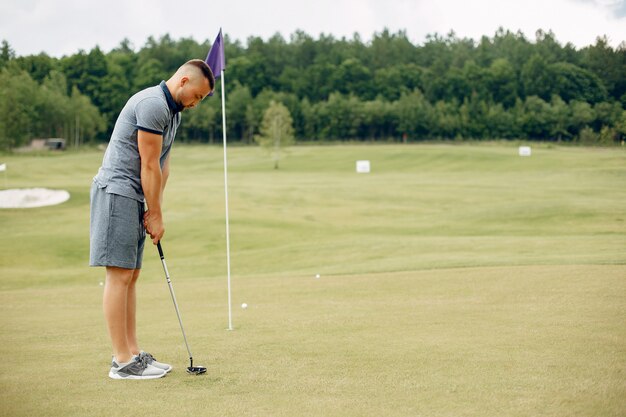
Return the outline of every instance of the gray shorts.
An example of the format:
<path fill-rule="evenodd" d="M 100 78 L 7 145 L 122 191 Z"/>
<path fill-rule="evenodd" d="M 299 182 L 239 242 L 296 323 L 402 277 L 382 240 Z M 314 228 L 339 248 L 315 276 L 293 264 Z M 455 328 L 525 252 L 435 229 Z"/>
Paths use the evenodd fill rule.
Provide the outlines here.
<path fill-rule="evenodd" d="M 143 252 L 146 234 L 143 224 L 144 204 L 132 198 L 110 193 L 94 181 L 92 185 L 90 194 L 91 204 L 90 231 L 90 266 L 111 266 L 129 269 L 141 269 Z"/>

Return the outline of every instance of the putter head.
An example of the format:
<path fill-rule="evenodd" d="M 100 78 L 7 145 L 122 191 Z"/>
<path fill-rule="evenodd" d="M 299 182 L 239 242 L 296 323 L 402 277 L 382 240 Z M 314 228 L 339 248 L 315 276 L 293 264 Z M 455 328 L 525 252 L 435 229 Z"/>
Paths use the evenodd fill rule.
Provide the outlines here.
<path fill-rule="evenodd" d="M 206 367 L 198 366 L 191 366 L 187 368 L 187 371 L 189 374 L 198 375 L 206 373 Z"/>

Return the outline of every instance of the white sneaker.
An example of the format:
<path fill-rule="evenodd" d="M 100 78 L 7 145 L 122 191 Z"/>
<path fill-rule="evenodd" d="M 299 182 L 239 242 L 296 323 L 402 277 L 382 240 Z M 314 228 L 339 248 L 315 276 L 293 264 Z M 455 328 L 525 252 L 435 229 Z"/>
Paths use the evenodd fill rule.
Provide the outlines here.
<path fill-rule="evenodd" d="M 141 356 L 134 356 L 130 362 L 126 364 L 119 364 L 114 358 L 112 361 L 109 377 L 113 379 L 155 379 L 160 378 L 166 375 L 165 371 L 147 363 L 147 360 L 139 358 Z"/>
<path fill-rule="evenodd" d="M 172 370 L 172 366 L 168 364 L 159 362 L 149 353 L 142 351 L 141 351 L 139 355 L 140 358 L 150 365 L 163 370 L 167 373 L 168 373 Z"/>

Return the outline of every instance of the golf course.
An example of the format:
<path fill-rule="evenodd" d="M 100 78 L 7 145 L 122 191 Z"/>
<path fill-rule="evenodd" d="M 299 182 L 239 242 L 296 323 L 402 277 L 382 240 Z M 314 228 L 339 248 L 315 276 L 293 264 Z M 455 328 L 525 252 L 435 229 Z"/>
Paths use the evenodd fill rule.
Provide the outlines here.
<path fill-rule="evenodd" d="M 626 416 L 626 147 L 596 148 L 531 142 L 532 156 L 519 156 L 517 142 L 401 144 L 349 144 L 292 146 L 276 171 L 272 159 L 258 147 L 240 146 L 228 148 L 228 168 L 233 331 L 228 330 L 228 308 L 223 150 L 219 146 L 176 144 L 172 150 L 171 171 L 164 197 L 165 234 L 162 243 L 194 362 L 207 368 L 206 375 L 187 375 L 189 360 L 156 247 L 147 241 L 138 289 L 137 326 L 141 348 L 175 367 L 166 378 L 146 381 L 109 380 L 111 349 L 102 311 L 104 268 L 89 268 L 89 190 L 104 153 L 96 148 L 45 153 L 0 154 L 8 170 L 0 174 L 0 187 L 68 190 L 71 199 L 61 205 L 24 209 L 0 209 L 0 357 L 0 416 L 269 416 L 481 416 Z M 371 173 L 356 173 L 357 160 L 370 160 Z"/>

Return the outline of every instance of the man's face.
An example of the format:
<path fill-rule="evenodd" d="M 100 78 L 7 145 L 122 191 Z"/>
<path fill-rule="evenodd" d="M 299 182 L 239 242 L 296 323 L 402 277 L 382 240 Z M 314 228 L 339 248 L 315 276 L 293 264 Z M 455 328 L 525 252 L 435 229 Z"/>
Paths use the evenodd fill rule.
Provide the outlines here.
<path fill-rule="evenodd" d="M 186 109 L 194 107 L 208 95 L 211 91 L 208 79 L 203 77 L 196 79 L 192 79 L 184 76 L 181 80 L 181 87 L 177 94 L 176 101 Z"/>

